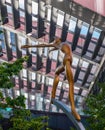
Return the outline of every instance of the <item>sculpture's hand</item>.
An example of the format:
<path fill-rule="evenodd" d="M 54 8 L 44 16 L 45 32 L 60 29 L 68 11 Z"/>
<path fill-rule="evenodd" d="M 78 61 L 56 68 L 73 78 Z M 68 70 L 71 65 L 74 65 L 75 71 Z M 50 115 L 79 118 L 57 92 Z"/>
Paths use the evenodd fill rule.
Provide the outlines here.
<path fill-rule="evenodd" d="M 22 48 L 20 49 L 25 48 L 29 48 L 31 46 L 27 45 L 24 45 L 20 47 Z"/>

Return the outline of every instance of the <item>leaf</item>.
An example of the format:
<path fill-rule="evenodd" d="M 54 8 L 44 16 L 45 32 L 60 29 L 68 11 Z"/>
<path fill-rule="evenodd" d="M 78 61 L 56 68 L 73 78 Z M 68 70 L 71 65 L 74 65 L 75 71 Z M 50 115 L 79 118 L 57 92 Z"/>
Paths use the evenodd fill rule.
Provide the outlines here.
<path fill-rule="evenodd" d="M 92 94 L 87 97 L 86 102 L 87 108 L 84 112 L 88 115 L 90 116 L 87 118 L 87 120 L 89 123 L 89 127 L 93 130 L 104 130 L 105 122 L 105 83 L 97 83 L 100 88 L 100 89 L 99 93 L 98 93 L 94 95 Z M 92 123 L 93 119 L 95 123 Z"/>

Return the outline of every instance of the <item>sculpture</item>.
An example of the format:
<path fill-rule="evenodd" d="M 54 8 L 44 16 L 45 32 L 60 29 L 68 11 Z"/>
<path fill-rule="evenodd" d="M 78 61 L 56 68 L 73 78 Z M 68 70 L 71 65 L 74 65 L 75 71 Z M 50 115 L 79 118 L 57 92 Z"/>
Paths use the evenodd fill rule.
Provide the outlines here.
<path fill-rule="evenodd" d="M 70 101 L 72 114 L 73 114 L 76 120 L 80 121 L 81 119 L 80 115 L 76 112 L 74 100 L 74 82 L 73 75 L 71 67 L 72 61 L 72 52 L 69 44 L 64 42 L 63 41 L 62 43 L 60 38 L 56 38 L 53 44 L 46 44 L 30 45 L 24 45 L 20 47 L 22 48 L 26 48 L 35 47 L 39 48 L 44 47 L 53 47 L 49 52 L 56 50 L 61 50 L 64 54 L 63 64 L 59 67 L 56 69 L 55 76 L 53 84 L 53 86 L 51 94 L 51 98 L 55 98 L 56 89 L 59 82 L 59 74 L 63 72 L 64 71 L 66 72 L 66 76 L 68 81 L 69 87 L 69 99 Z"/>

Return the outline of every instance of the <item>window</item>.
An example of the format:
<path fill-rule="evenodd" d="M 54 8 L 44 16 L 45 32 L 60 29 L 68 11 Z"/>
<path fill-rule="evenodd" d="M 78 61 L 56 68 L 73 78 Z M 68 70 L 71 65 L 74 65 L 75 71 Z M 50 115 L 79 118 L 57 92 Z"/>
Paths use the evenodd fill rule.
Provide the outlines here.
<path fill-rule="evenodd" d="M 8 5 L 5 6 L 7 6 L 7 10 L 8 14 L 12 14 L 12 7 Z"/>
<path fill-rule="evenodd" d="M 36 75 L 33 71 L 32 73 L 32 80 L 35 80 L 36 79 Z"/>
<path fill-rule="evenodd" d="M 59 10 L 58 13 L 57 21 L 57 25 L 61 26 L 62 27 L 63 26 L 64 16 L 64 12 L 63 12 Z"/>
<path fill-rule="evenodd" d="M 73 60 L 72 65 L 75 67 L 77 67 L 79 60 L 78 58 L 74 57 L 73 56 Z"/>
<path fill-rule="evenodd" d="M 52 59 L 57 60 L 58 55 L 58 51 L 53 51 L 52 54 Z"/>
<path fill-rule="evenodd" d="M 19 0 L 19 7 L 22 9 L 24 9 L 24 0 Z"/>
<path fill-rule="evenodd" d="M 11 0 L 6 0 L 7 3 L 11 3 Z"/>
<path fill-rule="evenodd" d="M 85 75 L 85 73 L 81 71 L 79 74 L 79 75 L 78 79 L 83 80 L 83 79 Z"/>
<path fill-rule="evenodd" d="M 37 3 L 33 1 L 32 2 L 32 14 L 34 15 L 38 15 L 38 3 Z"/>
<path fill-rule="evenodd" d="M 51 17 L 51 7 L 50 5 L 48 9 L 47 7 L 47 20 L 50 21 Z"/>
<path fill-rule="evenodd" d="M 26 43 L 26 38 L 22 36 L 19 35 L 19 43 L 21 43 L 21 45 L 27 44 Z"/>
<path fill-rule="evenodd" d="M 27 77 L 27 73 L 26 69 L 23 69 L 23 78 L 26 78 Z"/>
<path fill-rule="evenodd" d="M 95 42 L 97 42 L 97 41 L 99 38 L 101 31 L 100 29 L 96 28 L 95 28 L 92 35 L 92 39 L 91 40 Z"/>
<path fill-rule="evenodd" d="M 88 49 L 89 51 L 94 52 L 94 50 L 96 46 L 97 45 L 91 42 L 90 43 Z"/>
<path fill-rule="evenodd" d="M 83 23 L 80 34 L 81 35 L 84 37 L 86 37 L 86 36 L 88 32 L 89 26 L 90 25 L 84 22 Z"/>
<path fill-rule="evenodd" d="M 82 70 L 86 70 L 88 67 L 89 63 L 85 61 L 83 61 L 82 66 Z"/>
<path fill-rule="evenodd" d="M 11 44 L 14 44 L 15 46 L 15 42 L 16 38 L 15 40 L 15 34 L 12 32 L 10 32 L 10 40 Z"/>
<path fill-rule="evenodd" d="M 69 25 L 69 27 L 68 31 L 74 32 L 75 31 L 76 23 L 77 19 L 73 17 L 71 17 Z"/>

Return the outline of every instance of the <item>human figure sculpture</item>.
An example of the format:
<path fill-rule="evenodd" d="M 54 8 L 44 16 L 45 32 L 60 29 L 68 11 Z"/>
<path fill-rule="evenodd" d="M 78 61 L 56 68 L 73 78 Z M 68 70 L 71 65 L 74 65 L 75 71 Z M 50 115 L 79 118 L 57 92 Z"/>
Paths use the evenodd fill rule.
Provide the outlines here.
<path fill-rule="evenodd" d="M 49 52 L 56 50 L 61 50 L 64 54 L 63 64 L 56 69 L 55 75 L 54 79 L 53 86 L 51 94 L 51 98 L 55 98 L 56 90 L 57 86 L 59 82 L 59 74 L 63 72 L 64 71 L 65 71 L 67 80 L 68 80 L 69 88 L 69 98 L 71 106 L 71 109 L 72 113 L 76 120 L 80 121 L 81 119 L 80 115 L 76 112 L 75 104 L 74 99 L 74 82 L 73 75 L 71 67 L 72 61 L 72 52 L 69 44 L 65 42 L 61 42 L 61 39 L 60 38 L 56 38 L 53 44 L 46 44 L 42 43 L 44 44 L 32 45 L 24 45 L 20 47 L 22 48 L 26 48 L 35 47 L 39 48 L 44 47 L 53 47 Z"/>

